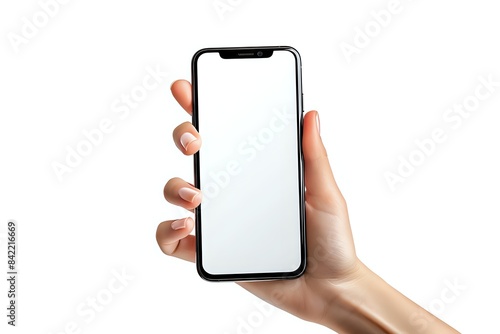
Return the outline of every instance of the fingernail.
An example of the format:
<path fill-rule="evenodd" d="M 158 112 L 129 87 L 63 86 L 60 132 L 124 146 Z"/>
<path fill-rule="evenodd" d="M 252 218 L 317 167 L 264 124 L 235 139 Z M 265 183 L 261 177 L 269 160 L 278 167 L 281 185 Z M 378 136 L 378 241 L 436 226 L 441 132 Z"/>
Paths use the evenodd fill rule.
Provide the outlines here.
<path fill-rule="evenodd" d="M 178 230 L 186 227 L 186 219 L 188 218 L 186 218 L 182 219 L 176 220 L 172 222 L 171 227 L 174 230 Z"/>
<path fill-rule="evenodd" d="M 180 188 L 178 192 L 180 197 L 186 201 L 190 202 L 194 202 L 195 198 L 201 193 L 191 188 L 183 187 L 185 188 Z"/>
<path fill-rule="evenodd" d="M 320 133 L 320 123 L 319 114 L 317 111 L 316 116 L 316 121 L 318 133 Z"/>
<path fill-rule="evenodd" d="M 180 140 L 181 144 L 186 151 L 188 147 L 192 142 L 193 142 L 197 140 L 197 138 L 192 134 L 188 132 L 185 133 L 180 136 Z"/>

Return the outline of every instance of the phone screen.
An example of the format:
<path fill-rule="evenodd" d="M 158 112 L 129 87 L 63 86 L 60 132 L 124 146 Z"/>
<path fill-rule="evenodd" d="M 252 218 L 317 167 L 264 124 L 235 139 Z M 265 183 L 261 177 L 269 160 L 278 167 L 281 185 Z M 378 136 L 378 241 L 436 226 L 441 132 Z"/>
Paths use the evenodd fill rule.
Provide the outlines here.
<path fill-rule="evenodd" d="M 202 190 L 203 200 L 196 212 L 198 267 L 205 277 L 233 279 L 283 277 L 292 274 L 300 274 L 305 266 L 305 249 L 303 193 L 303 172 L 301 152 L 302 99 L 299 54 L 293 49 L 289 48 L 262 50 L 256 58 L 258 51 L 250 49 L 223 52 L 212 49 L 198 52 L 193 59 L 194 114 L 193 121 L 202 138 L 202 146 L 195 159 L 196 185 Z"/>

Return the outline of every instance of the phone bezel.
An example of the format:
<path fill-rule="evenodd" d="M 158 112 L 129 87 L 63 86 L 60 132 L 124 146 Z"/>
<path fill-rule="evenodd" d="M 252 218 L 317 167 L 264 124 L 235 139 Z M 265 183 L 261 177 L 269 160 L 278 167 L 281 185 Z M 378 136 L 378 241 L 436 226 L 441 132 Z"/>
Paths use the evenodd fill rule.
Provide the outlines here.
<path fill-rule="evenodd" d="M 233 47 L 205 48 L 198 51 L 194 54 L 191 64 L 192 76 L 192 124 L 199 132 L 198 107 L 198 98 L 197 63 L 199 58 L 206 53 L 219 53 L 223 59 L 232 58 L 263 58 L 270 57 L 276 51 L 287 51 L 292 53 L 295 57 L 297 118 L 297 131 L 299 143 L 297 143 L 298 152 L 297 153 L 299 173 L 299 199 L 300 233 L 301 263 L 297 269 L 291 272 L 242 273 L 222 274 L 212 274 L 208 272 L 203 268 L 202 257 L 202 244 L 201 219 L 202 205 L 200 204 L 195 210 L 196 265 L 198 273 L 202 278 L 208 281 L 250 281 L 284 279 L 292 279 L 300 277 L 305 271 L 307 258 L 306 235 L 304 168 L 302 148 L 303 104 L 301 62 L 300 55 L 297 50 L 289 46 L 266 46 L 262 47 Z M 200 151 L 194 155 L 194 174 L 195 187 L 200 188 Z M 259 50 L 263 55 L 258 55 Z M 227 58 L 223 56 L 227 54 Z"/>

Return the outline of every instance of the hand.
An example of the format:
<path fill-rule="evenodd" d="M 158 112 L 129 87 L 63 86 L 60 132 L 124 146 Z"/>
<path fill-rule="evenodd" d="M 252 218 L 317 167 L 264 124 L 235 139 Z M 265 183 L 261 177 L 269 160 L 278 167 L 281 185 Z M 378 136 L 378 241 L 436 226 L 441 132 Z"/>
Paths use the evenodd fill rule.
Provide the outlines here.
<path fill-rule="evenodd" d="M 242 282 L 238 284 L 268 302 L 306 320 L 321 323 L 331 307 L 330 302 L 325 296 L 324 289 L 328 289 L 330 297 L 332 287 L 346 285 L 350 280 L 355 280 L 362 266 L 356 255 L 345 201 L 334 179 L 325 149 L 320 136 L 318 112 L 310 111 L 304 116 L 302 145 L 304 154 L 306 194 L 306 220 L 308 256 L 307 270 L 299 279 L 255 282 Z M 162 222 L 158 227 L 156 237 L 161 250 L 166 254 L 190 261 L 195 262 L 195 237 L 189 234 L 194 227 L 194 221 L 190 218 L 183 218 Z M 168 181 L 164 189 L 164 195 L 168 202 L 192 210 L 200 204 L 201 198 L 199 190 L 180 178 L 173 178 Z M 181 152 L 190 156 L 197 152 L 202 145 L 200 136 L 191 123 L 186 122 L 179 125 L 173 132 L 174 142 Z M 191 83 L 183 80 L 175 81 L 171 88 L 174 97 L 185 111 L 191 115 L 192 111 Z"/>
<path fill-rule="evenodd" d="M 320 137 L 318 112 L 310 111 L 304 116 L 302 145 L 305 165 L 306 204 L 307 266 L 305 273 L 298 279 L 252 282 L 238 282 L 241 286 L 262 299 L 282 309 L 303 319 L 324 325 L 340 333 L 458 333 L 454 329 L 407 298 L 366 267 L 356 256 L 348 215 L 346 203 L 334 179 L 324 146 Z M 194 222 L 190 217 L 162 222 L 157 229 L 156 238 L 161 249 L 165 254 L 195 262 L 195 237 L 189 233 L 194 229 Z M 165 184 L 164 195 L 168 202 L 192 211 L 201 203 L 201 192 L 183 179 L 173 178 Z M 198 151 L 202 145 L 201 138 L 190 122 L 184 122 L 173 131 L 173 138 L 178 148 L 186 155 L 192 155 Z M 191 115 L 192 109 L 191 84 L 183 80 L 177 80 L 171 87 L 173 95 L 180 105 Z"/>

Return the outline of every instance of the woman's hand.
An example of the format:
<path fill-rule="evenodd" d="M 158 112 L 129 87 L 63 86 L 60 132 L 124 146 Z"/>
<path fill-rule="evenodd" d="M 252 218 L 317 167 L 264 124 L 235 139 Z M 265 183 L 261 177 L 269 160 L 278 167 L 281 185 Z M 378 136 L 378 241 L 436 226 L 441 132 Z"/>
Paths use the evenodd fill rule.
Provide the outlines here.
<path fill-rule="evenodd" d="M 310 111 L 304 116 L 302 145 L 305 165 L 306 204 L 307 266 L 305 273 L 298 279 L 249 282 L 238 282 L 241 286 L 262 299 L 282 309 L 303 319 L 321 324 L 341 333 L 457 333 L 452 328 L 417 305 L 396 290 L 367 268 L 356 256 L 348 215 L 346 203 L 335 181 L 320 135 L 319 117 L 317 111 Z M 158 227 L 156 237 L 161 250 L 166 254 L 194 262 L 196 249 L 195 237 L 189 233 L 194 229 L 194 222 L 190 217 L 162 222 Z M 167 201 L 189 210 L 196 208 L 201 202 L 201 192 L 189 183 L 179 178 L 171 178 L 164 187 L 164 195 Z M 179 125 L 173 132 L 174 142 L 182 153 L 189 156 L 194 154 L 202 147 L 202 139 L 191 123 L 186 122 Z M 177 80 L 171 87 L 173 95 L 180 105 L 188 114 L 192 114 L 192 95 L 191 84 L 184 80 Z"/>
<path fill-rule="evenodd" d="M 331 288 L 332 283 L 337 284 L 355 279 L 360 267 L 360 263 L 356 256 L 345 202 L 333 176 L 325 149 L 321 141 L 319 125 L 319 116 L 315 110 L 305 114 L 303 126 L 303 147 L 305 166 L 306 204 L 306 218 L 308 257 L 306 273 L 298 279 L 256 282 L 242 282 L 238 284 L 268 302 L 306 320 L 319 322 L 329 306 L 321 291 L 325 287 Z M 158 227 L 157 240 L 164 254 L 195 262 L 195 237 L 189 234 L 194 227 L 194 222 L 190 217 L 162 222 Z M 164 187 L 164 195 L 168 202 L 192 211 L 201 201 L 201 192 L 187 182 L 179 178 L 171 178 Z M 173 132 L 174 142 L 181 152 L 189 156 L 195 154 L 202 146 L 202 139 L 191 123 L 187 122 L 179 125 Z M 173 95 L 180 105 L 188 114 L 192 113 L 191 83 L 183 80 L 175 81 L 171 88 Z"/>

